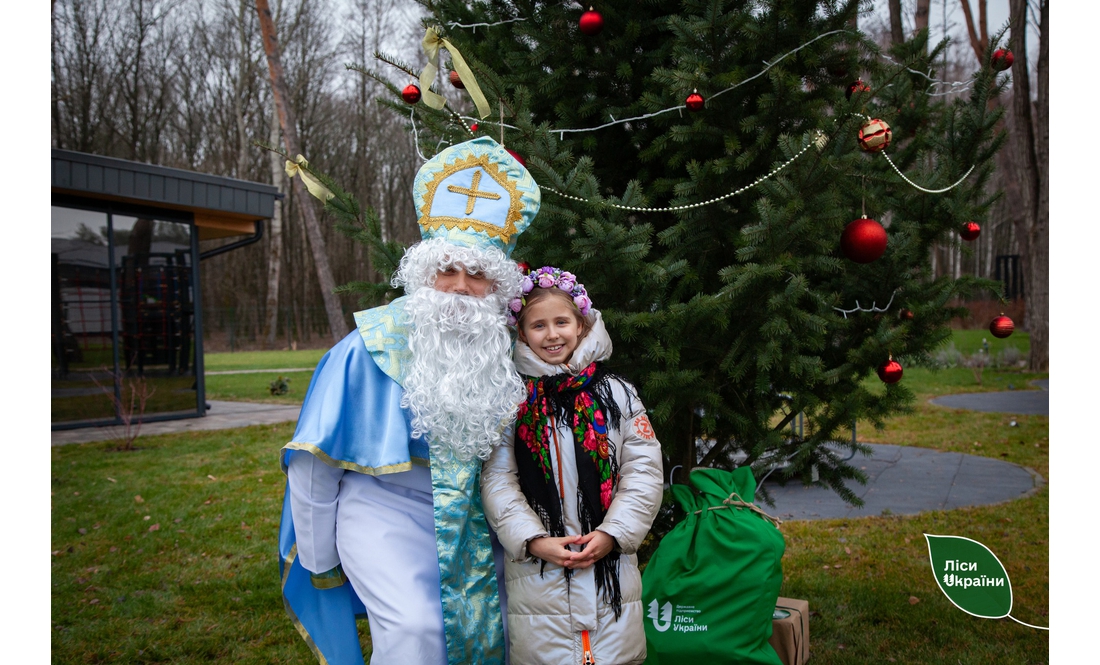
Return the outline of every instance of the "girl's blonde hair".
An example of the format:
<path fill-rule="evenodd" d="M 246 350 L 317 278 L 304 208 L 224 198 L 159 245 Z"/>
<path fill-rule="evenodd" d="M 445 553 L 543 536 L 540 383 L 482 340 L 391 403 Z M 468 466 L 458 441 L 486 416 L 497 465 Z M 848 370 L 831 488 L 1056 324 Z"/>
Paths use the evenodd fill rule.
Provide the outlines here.
<path fill-rule="evenodd" d="M 588 319 L 580 313 L 570 294 L 563 290 L 555 287 L 546 288 L 536 287 L 526 295 L 524 308 L 517 314 L 516 328 L 522 330 L 526 316 L 531 305 L 549 297 L 557 297 L 568 303 L 572 313 L 577 319 L 581 327 L 579 338 L 583 338 L 591 330 L 592 324 Z"/>

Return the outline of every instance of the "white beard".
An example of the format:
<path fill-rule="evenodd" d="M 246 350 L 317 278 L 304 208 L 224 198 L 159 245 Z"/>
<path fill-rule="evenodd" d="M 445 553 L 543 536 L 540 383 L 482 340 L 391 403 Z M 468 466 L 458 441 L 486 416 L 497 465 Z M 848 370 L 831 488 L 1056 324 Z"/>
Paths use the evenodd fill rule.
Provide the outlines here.
<path fill-rule="evenodd" d="M 499 294 L 493 293 L 484 298 L 444 293 L 429 287 L 416 289 L 408 298 L 406 308 L 412 323 L 409 344 L 412 360 L 406 377 L 401 405 L 411 411 L 414 437 L 427 435 L 433 457 L 468 462 L 475 458 L 486 460 L 494 446 L 500 444 L 503 429 L 514 419 L 519 403 L 525 398 L 525 390 L 511 359 L 511 342 Z"/>

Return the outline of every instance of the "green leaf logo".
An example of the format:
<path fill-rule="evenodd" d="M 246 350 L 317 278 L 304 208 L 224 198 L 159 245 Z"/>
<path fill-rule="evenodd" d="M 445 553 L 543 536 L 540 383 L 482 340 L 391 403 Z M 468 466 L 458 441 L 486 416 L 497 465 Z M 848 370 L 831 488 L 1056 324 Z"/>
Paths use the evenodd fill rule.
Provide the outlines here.
<path fill-rule="evenodd" d="M 928 545 L 931 566 L 938 585 L 949 600 L 961 610 L 977 617 L 998 619 L 1008 616 L 1012 608 L 1012 591 L 1008 575 L 998 558 L 983 544 L 965 537 L 924 534 Z"/>

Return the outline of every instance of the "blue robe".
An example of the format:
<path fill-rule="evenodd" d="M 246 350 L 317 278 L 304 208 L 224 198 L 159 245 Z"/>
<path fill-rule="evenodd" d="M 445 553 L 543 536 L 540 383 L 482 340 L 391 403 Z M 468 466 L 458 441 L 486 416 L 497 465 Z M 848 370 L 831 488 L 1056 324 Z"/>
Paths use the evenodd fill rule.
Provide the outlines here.
<path fill-rule="evenodd" d="M 281 450 L 281 464 L 285 473 L 289 454 L 313 454 L 327 464 L 350 471 L 378 475 L 407 471 L 414 464 L 431 467 L 435 523 L 448 662 L 498 665 L 504 662 L 503 627 L 489 533 L 478 490 L 481 461 L 431 463 L 428 443 L 422 438 L 412 439 L 408 414 L 400 406 L 405 371 L 410 359 L 407 341 L 408 325 L 401 298 L 388 305 L 355 314 L 357 328 L 323 356 L 310 383 L 293 439 Z M 310 574 L 298 561 L 288 482 L 279 534 L 279 560 L 285 608 L 294 624 L 321 663 L 332 665 L 363 665 L 355 619 L 365 617 L 365 607 L 339 569 L 320 576 Z"/>

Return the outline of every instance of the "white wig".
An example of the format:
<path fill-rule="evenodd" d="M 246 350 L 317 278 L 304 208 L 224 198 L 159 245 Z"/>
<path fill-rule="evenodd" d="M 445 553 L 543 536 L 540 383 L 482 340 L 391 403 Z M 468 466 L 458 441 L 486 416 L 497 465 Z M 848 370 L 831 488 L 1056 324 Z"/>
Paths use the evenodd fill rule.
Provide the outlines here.
<path fill-rule="evenodd" d="M 406 251 L 392 280 L 392 286 L 403 287 L 409 296 L 421 288 L 433 287 L 439 270 L 461 265 L 470 275 L 480 271 L 493 283 L 490 294 L 500 305 L 502 312 L 509 301 L 520 294 L 523 276 L 515 262 L 505 256 L 497 247 L 473 248 L 456 245 L 443 238 L 430 238 L 414 245 Z"/>

